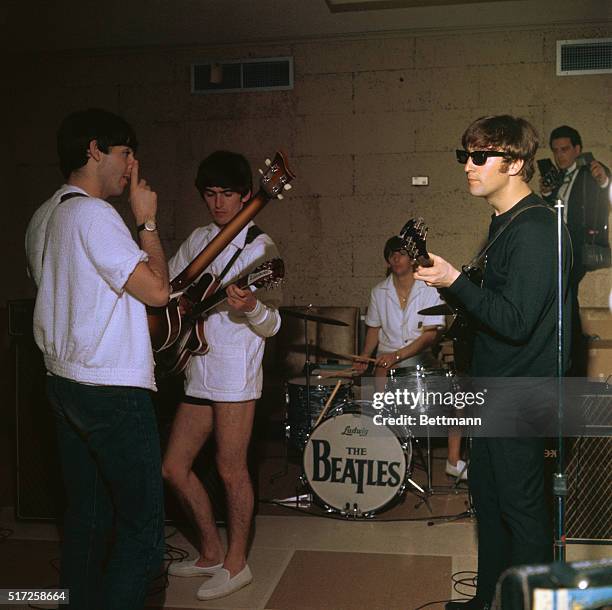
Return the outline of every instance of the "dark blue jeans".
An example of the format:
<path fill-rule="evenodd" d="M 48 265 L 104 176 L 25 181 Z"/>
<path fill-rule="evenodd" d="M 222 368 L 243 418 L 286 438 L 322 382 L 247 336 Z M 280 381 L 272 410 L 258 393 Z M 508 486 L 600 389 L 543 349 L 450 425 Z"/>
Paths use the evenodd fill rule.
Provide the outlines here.
<path fill-rule="evenodd" d="M 150 581 L 159 573 L 164 551 L 163 518 L 163 494 L 160 449 L 155 415 L 148 391 L 139 388 L 112 386 L 88 386 L 56 376 L 49 376 L 47 384 L 48 395 L 54 409 L 60 457 L 67 499 L 60 576 L 61 587 L 70 589 L 70 608 L 78 610 L 137 610 L 143 607 Z"/>

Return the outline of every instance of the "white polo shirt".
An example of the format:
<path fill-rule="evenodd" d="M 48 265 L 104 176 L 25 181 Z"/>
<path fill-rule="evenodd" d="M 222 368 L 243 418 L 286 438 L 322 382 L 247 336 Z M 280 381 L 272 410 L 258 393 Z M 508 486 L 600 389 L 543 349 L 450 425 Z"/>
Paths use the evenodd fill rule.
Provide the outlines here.
<path fill-rule="evenodd" d="M 411 343 L 420 336 L 424 327 L 445 327 L 445 315 L 433 316 L 417 314 L 420 310 L 443 303 L 436 289 L 429 287 L 422 281 L 416 280 L 410 292 L 406 306 L 402 309 L 393 281 L 393 277 L 391 273 L 387 278 L 372 288 L 370 302 L 365 321 L 366 325 L 373 327 L 380 327 L 377 354 L 389 353 L 399 349 Z M 415 363 L 411 358 L 400 363 L 399 366 L 410 366 Z"/>
<path fill-rule="evenodd" d="M 144 304 L 124 291 L 125 284 L 137 264 L 148 259 L 148 255 L 138 247 L 118 212 L 106 201 L 91 197 L 75 186 L 63 186 L 34 213 L 26 234 L 26 251 L 30 272 L 38 287 L 34 316 L 34 337 L 43 354 L 48 372 L 79 382 L 96 385 L 134 386 L 155 390 L 153 357 Z M 61 194 L 73 191 L 81 192 L 86 196 L 72 198 L 60 203 Z"/>

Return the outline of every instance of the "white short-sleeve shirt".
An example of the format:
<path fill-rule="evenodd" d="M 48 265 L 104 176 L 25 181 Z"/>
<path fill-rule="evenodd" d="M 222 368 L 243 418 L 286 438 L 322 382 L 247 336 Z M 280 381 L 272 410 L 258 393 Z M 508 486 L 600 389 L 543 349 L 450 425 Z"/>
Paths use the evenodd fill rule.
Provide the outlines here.
<path fill-rule="evenodd" d="M 34 337 L 44 356 L 45 364 L 49 372 L 75 381 L 97 385 L 132 386 L 155 390 L 154 363 L 144 304 L 124 291 L 124 287 L 129 277 L 139 263 L 148 259 L 148 255 L 138 247 L 118 212 L 106 201 L 91 197 L 75 186 L 64 186 L 39 208 L 29 224 L 26 236 L 26 250 L 30 272 L 38 287 L 34 316 Z M 81 192 L 85 195 L 60 202 L 61 196 L 67 192 Z"/>
<path fill-rule="evenodd" d="M 420 280 L 416 280 L 410 292 L 407 304 L 404 309 L 401 308 L 398 296 L 393 281 L 393 276 L 389 275 L 386 279 L 375 286 L 372 290 L 365 322 L 369 327 L 380 327 L 377 353 L 381 354 L 393 352 L 411 343 L 420 336 L 424 327 L 445 327 L 445 319 L 443 315 L 437 316 L 426 316 L 418 314 L 420 310 L 443 303 L 436 289 L 428 286 Z M 405 366 L 412 363 L 407 361 L 399 364 Z"/>

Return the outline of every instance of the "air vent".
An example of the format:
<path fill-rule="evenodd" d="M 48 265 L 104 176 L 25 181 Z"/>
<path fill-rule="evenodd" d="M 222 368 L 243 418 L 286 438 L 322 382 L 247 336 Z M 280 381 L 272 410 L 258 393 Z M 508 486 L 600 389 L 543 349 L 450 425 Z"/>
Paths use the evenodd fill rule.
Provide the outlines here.
<path fill-rule="evenodd" d="M 601 74 L 612 72 L 612 38 L 600 39 L 566 40 L 557 41 L 557 75 L 561 76 L 572 75 Z"/>
<path fill-rule="evenodd" d="M 191 92 L 195 94 L 225 92 L 248 91 L 284 90 L 293 89 L 293 57 L 278 57 L 276 58 L 262 58 L 245 60 L 209 61 L 191 65 Z"/>

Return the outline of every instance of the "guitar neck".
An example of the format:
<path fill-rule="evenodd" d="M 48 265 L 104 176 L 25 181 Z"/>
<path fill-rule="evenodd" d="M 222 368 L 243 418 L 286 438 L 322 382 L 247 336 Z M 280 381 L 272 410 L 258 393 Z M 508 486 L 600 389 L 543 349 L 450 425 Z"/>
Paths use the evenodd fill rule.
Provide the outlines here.
<path fill-rule="evenodd" d="M 194 319 L 194 320 L 201 315 L 212 309 L 227 299 L 227 287 L 222 287 L 210 296 L 194 306 L 189 314 L 189 318 Z M 238 288 L 243 289 L 249 286 L 249 276 L 245 276 L 232 283 L 236 285 Z"/>
<path fill-rule="evenodd" d="M 194 259 L 184 270 L 171 281 L 171 292 L 175 293 L 185 289 L 206 269 L 232 240 L 263 208 L 271 198 L 266 192 L 260 189 L 253 199 L 226 225 L 222 229 L 219 233 Z"/>

